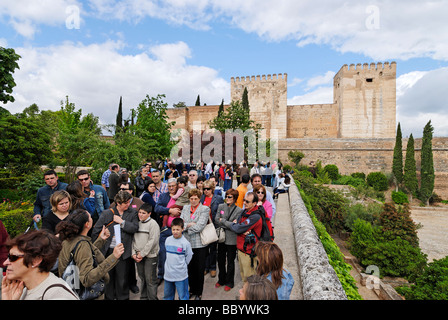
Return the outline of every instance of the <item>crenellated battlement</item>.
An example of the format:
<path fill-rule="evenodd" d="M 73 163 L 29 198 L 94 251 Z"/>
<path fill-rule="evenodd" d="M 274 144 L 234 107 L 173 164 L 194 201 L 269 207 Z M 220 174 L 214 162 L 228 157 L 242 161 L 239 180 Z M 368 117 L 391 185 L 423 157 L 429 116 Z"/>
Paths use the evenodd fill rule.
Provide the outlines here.
<path fill-rule="evenodd" d="M 282 81 L 287 81 L 287 73 L 281 74 L 283 73 L 279 73 L 279 74 L 258 75 L 254 76 L 255 75 L 249 76 L 235 77 L 231 77 L 231 83 L 245 83 L 254 82 L 284 80 Z"/>
<path fill-rule="evenodd" d="M 390 63 L 388 62 L 381 63 L 383 62 L 373 63 L 365 63 L 351 64 L 349 65 L 345 64 L 341 67 L 340 71 L 355 71 L 359 72 L 366 71 L 396 71 L 396 62 L 394 61 Z"/>

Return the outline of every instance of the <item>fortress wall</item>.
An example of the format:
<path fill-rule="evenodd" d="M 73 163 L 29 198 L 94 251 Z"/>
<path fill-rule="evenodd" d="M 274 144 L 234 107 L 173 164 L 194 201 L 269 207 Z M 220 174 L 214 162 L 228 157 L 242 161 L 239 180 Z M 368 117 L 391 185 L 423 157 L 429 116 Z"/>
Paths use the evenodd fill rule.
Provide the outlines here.
<path fill-rule="evenodd" d="M 338 106 L 335 104 L 321 104 L 317 105 L 296 105 L 287 107 L 287 117 L 288 121 L 287 126 L 287 138 L 307 138 L 311 137 L 318 138 L 337 138 L 338 134 Z"/>
<path fill-rule="evenodd" d="M 305 157 L 300 163 L 307 165 L 312 161 L 320 160 L 323 166 L 329 164 L 333 164 L 337 165 L 341 174 L 345 175 L 357 172 L 364 172 L 366 175 L 371 172 L 380 171 L 387 173 L 392 173 L 393 150 L 395 145 L 395 139 L 311 139 L 283 139 L 279 140 L 279 159 L 285 164 L 291 164 L 288 158 L 287 153 L 291 150 L 298 150 L 304 153 Z M 433 153 L 435 173 L 435 185 L 434 192 L 444 199 L 448 199 L 448 138 L 433 138 Z M 417 170 L 419 175 L 421 160 L 421 139 L 415 139 L 415 155 Z M 407 139 L 403 139 L 403 159 L 405 159 L 407 142 Z"/>
<path fill-rule="evenodd" d="M 189 131 L 193 130 L 193 123 L 200 123 L 201 130 L 204 130 L 208 128 L 208 122 L 216 117 L 219 109 L 219 105 L 209 105 L 205 106 L 194 106 L 182 108 L 171 108 L 167 109 L 167 115 L 170 121 L 175 121 L 176 123 L 172 129 L 184 129 Z M 224 105 L 225 110 L 230 106 Z"/>

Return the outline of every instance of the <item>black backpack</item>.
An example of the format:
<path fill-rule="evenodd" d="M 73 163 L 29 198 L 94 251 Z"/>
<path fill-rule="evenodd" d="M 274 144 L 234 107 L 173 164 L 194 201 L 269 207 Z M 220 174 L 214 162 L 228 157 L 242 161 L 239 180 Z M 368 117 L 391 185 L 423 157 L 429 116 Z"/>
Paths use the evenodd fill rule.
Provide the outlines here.
<path fill-rule="evenodd" d="M 262 221 L 262 227 L 260 236 L 259 236 L 254 232 L 253 232 L 256 237 L 258 241 L 262 241 L 271 242 L 274 240 L 274 232 L 271 221 L 270 221 L 269 217 L 266 216 L 266 212 L 262 206 L 258 207 L 261 209 L 262 213 L 260 214 Z"/>

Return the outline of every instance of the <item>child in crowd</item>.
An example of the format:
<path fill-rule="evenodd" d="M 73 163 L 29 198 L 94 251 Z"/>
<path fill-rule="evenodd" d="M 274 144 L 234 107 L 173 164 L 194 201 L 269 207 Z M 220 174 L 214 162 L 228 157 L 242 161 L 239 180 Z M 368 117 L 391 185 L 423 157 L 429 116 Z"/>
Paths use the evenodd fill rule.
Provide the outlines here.
<path fill-rule="evenodd" d="M 165 242 L 166 252 L 165 270 L 164 277 L 165 282 L 164 287 L 164 300 L 174 300 L 176 288 L 180 300 L 189 300 L 188 265 L 192 258 L 193 254 L 190 242 L 183 236 L 184 223 L 181 218 L 175 218 L 172 222 L 171 226 L 172 236 L 168 237 Z"/>
<path fill-rule="evenodd" d="M 157 272 L 159 245 L 160 229 L 158 223 L 150 216 L 153 208 L 151 204 L 147 203 L 143 203 L 139 209 L 138 213 L 139 221 L 139 229 L 134 235 L 132 247 L 132 258 L 135 260 L 138 274 L 142 284 L 140 300 L 157 300 L 157 289 L 158 285 Z"/>
<path fill-rule="evenodd" d="M 175 200 L 175 204 L 169 208 L 179 208 L 181 211 L 183 208 L 183 206 L 188 205 L 190 204 L 188 196 L 190 189 L 188 186 L 188 177 L 184 176 L 182 176 L 177 179 L 178 185 L 178 189 L 175 195 L 174 194 L 171 198 Z M 163 218 L 162 229 L 166 226 L 171 227 L 172 220 L 175 218 L 174 216 L 166 215 Z"/>

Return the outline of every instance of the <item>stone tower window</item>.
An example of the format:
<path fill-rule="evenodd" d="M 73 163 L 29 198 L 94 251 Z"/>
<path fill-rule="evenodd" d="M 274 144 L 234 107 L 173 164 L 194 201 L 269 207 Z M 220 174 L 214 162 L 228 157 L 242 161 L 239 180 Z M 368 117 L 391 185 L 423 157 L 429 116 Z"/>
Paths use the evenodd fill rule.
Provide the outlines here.
<path fill-rule="evenodd" d="M 373 78 L 366 78 L 366 82 L 371 82 L 369 83 L 373 82 Z"/>

